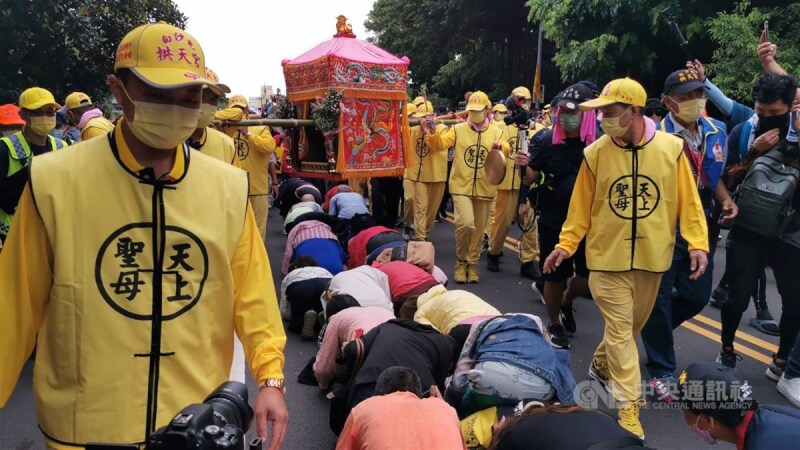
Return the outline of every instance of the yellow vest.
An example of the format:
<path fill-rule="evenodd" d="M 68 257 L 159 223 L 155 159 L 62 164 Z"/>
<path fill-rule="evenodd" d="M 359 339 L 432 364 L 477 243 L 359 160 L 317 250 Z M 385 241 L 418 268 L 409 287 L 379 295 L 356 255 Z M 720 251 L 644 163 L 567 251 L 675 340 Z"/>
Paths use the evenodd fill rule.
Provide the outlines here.
<path fill-rule="evenodd" d="M 81 131 L 81 140 L 87 140 L 99 136 L 105 135 L 114 129 L 113 123 L 101 116 L 90 119 Z"/>
<path fill-rule="evenodd" d="M 506 174 L 501 184 L 497 185 L 497 190 L 509 191 L 510 190 L 519 190 L 521 184 L 520 175 L 520 169 L 514 165 L 514 160 L 516 153 L 521 149 L 517 148 L 519 144 L 518 129 L 516 125 L 506 125 L 502 121 L 494 123 L 505 132 L 503 136 L 509 144 L 510 150 L 506 163 Z M 530 141 L 532 130 L 528 130 L 528 138 Z"/>
<path fill-rule="evenodd" d="M 424 133 L 420 126 L 415 126 L 410 129 L 410 142 L 415 147 L 411 149 L 406 153 L 410 156 L 411 162 L 405 172 L 405 179 L 417 182 L 443 182 L 447 181 L 447 149 L 441 150 L 434 150 L 426 144 L 424 137 Z M 438 124 L 435 129 L 440 133 L 447 129 L 446 125 Z"/>
<path fill-rule="evenodd" d="M 246 173 L 184 146 L 181 163 L 186 165 L 182 176 L 174 181 L 151 181 L 144 170 L 136 175 L 122 163 L 112 131 L 108 139 L 100 138 L 78 143 L 74 151 L 56 152 L 36 158 L 31 166 L 31 189 L 53 253 L 53 281 L 46 315 L 40 329 L 34 375 L 34 389 L 40 426 L 46 436 L 63 443 L 83 444 L 91 442 L 140 443 L 149 432 L 168 423 L 175 413 L 190 403 L 199 402 L 229 376 L 234 336 L 234 283 L 231 266 L 246 216 L 248 185 Z M 75 213 L 95 210 L 96 214 Z"/>
<path fill-rule="evenodd" d="M 240 165 L 233 139 L 218 130 L 206 128 L 204 134 L 201 138 L 201 145 L 199 151 L 220 161 L 239 167 Z"/>
<path fill-rule="evenodd" d="M 603 136 L 584 150 L 584 169 L 588 169 L 595 181 L 594 198 L 591 205 L 590 227 L 586 239 L 587 266 L 592 270 L 618 272 L 632 270 L 642 270 L 654 272 L 666 272 L 671 266 L 679 210 L 694 208 L 704 224 L 703 214 L 696 188 L 692 185 L 680 186 L 681 176 L 678 172 L 687 168 L 679 167 L 683 161 L 683 140 L 657 130 L 653 138 L 637 151 L 619 147 L 609 136 Z M 579 193 L 573 191 L 573 198 Z"/>
<path fill-rule="evenodd" d="M 241 168 L 248 172 L 250 176 L 250 195 L 253 196 L 270 194 L 270 187 L 268 170 L 269 162 L 269 155 L 274 151 L 275 143 L 271 136 L 269 127 L 263 126 L 248 127 L 249 134 L 253 137 L 257 137 L 263 134 L 272 142 L 272 148 L 268 148 L 267 152 L 252 148 L 253 146 L 250 141 L 240 134 L 237 128 L 229 128 L 241 164 Z"/>
<path fill-rule="evenodd" d="M 508 152 L 508 144 L 503 138 L 503 131 L 495 125 L 490 123 L 486 129 L 480 132 L 474 130 L 465 122 L 454 125 L 447 131 L 438 134 L 452 135 L 454 143 L 454 156 L 449 183 L 450 193 L 454 195 L 465 195 L 485 200 L 492 200 L 496 195 L 496 187 L 487 182 L 484 168 L 487 156 L 494 141 L 502 141 L 504 154 Z"/>

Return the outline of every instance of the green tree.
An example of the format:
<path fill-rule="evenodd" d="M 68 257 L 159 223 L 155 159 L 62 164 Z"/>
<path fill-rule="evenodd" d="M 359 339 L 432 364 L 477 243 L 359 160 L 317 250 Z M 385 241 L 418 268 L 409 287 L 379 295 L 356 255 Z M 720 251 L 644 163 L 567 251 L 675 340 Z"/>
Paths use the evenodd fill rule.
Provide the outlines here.
<path fill-rule="evenodd" d="M 451 100 L 451 106 L 463 98 L 464 91 L 480 89 L 486 91 L 493 100 L 502 100 L 518 85 L 532 86 L 535 65 L 536 45 L 535 28 L 527 21 L 527 9 L 522 1 L 504 1 L 491 4 L 481 0 L 422 0 L 411 2 L 404 0 L 376 0 L 366 25 L 375 35 L 374 42 L 392 53 L 409 56 L 416 86 L 412 94 L 416 95 L 424 83 L 431 91 Z"/>
<path fill-rule="evenodd" d="M 0 18 L 5 26 L 0 28 L 0 40 L 4 47 L 3 57 L 0 61 L 0 85 L 5 89 L 22 90 L 31 86 L 40 86 L 51 90 L 58 100 L 73 90 L 79 90 L 99 99 L 107 94 L 106 76 L 113 71 L 115 49 L 126 33 L 138 25 L 159 21 L 163 21 L 185 28 L 186 18 L 171 0 L 0 0 Z"/>
<path fill-rule="evenodd" d="M 530 19 L 535 22 L 542 21 L 545 38 L 554 42 L 557 48 L 553 61 L 559 68 L 563 81 L 586 79 L 596 80 L 601 86 L 605 81 L 621 76 L 627 75 L 642 81 L 652 96 L 660 92 L 666 74 L 683 66 L 687 60 L 660 11 L 669 6 L 690 44 L 691 55 L 706 61 L 711 55 L 712 45 L 705 27 L 705 20 L 718 12 L 733 9 L 733 0 L 526 0 L 530 10 Z"/>
<path fill-rule="evenodd" d="M 769 40 L 779 46 L 778 61 L 790 73 L 796 73 L 796 69 L 800 67 L 800 37 L 796 31 L 796 25 L 800 19 L 800 4 L 761 8 L 751 6 L 750 1 L 744 0 L 731 12 L 721 12 L 707 21 L 708 28 L 711 38 L 716 45 L 711 63 L 707 65 L 709 77 L 713 78 L 714 83 L 728 95 L 747 104 L 751 103 L 752 86 L 762 72 L 756 53 L 764 21 L 769 20 L 770 27 Z"/>

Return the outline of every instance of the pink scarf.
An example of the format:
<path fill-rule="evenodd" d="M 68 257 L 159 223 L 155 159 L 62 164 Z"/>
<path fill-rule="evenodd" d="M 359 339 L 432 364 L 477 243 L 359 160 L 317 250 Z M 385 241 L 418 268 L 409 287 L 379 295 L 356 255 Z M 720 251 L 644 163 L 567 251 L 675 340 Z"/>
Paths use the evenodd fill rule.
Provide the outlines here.
<path fill-rule="evenodd" d="M 90 120 L 98 117 L 102 117 L 103 115 L 102 111 L 96 108 L 87 111 L 82 115 L 78 125 L 78 128 L 82 130 L 87 124 Z"/>
<path fill-rule="evenodd" d="M 582 113 L 581 121 L 580 134 L 581 141 L 588 146 L 596 140 L 597 115 L 595 110 L 587 110 Z M 560 123 L 560 117 L 562 109 L 559 107 L 557 111 L 553 127 L 553 135 L 552 142 L 555 146 L 563 143 L 566 136 L 565 131 Z"/>

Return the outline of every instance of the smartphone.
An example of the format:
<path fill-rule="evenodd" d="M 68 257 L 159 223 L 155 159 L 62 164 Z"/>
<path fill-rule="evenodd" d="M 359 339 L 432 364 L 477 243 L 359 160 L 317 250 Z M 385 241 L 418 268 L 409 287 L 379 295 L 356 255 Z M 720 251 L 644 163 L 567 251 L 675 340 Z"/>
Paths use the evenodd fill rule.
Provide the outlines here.
<path fill-rule="evenodd" d="M 768 21 L 764 21 L 763 30 L 764 37 L 766 42 L 769 42 L 769 26 Z"/>

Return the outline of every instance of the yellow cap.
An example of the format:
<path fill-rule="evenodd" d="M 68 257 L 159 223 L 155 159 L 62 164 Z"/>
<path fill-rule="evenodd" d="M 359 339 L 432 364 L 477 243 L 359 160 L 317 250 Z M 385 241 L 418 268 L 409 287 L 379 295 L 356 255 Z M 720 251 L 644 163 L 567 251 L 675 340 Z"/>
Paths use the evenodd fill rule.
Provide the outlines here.
<path fill-rule="evenodd" d="M 468 448 L 482 447 L 487 449 L 492 437 L 492 427 L 497 419 L 497 407 L 492 407 L 475 413 L 467 417 L 460 422 L 463 437 Z"/>
<path fill-rule="evenodd" d="M 411 103 L 406 103 L 404 107 L 404 111 L 406 116 L 412 116 L 417 110 L 415 105 Z"/>
<path fill-rule="evenodd" d="M 73 92 L 66 97 L 65 101 L 65 105 L 67 109 L 75 109 L 84 106 L 93 104 L 90 98 L 87 94 L 80 92 Z"/>
<path fill-rule="evenodd" d="M 163 22 L 139 26 L 129 32 L 119 45 L 116 52 L 114 70 L 129 69 L 143 81 L 152 86 L 159 88 L 175 88 L 193 85 L 211 84 L 205 77 L 205 63 L 203 50 L 193 36 L 178 28 Z"/>
<path fill-rule="evenodd" d="M 526 99 L 531 99 L 531 94 L 529 89 L 523 86 L 519 86 L 512 91 L 512 95 L 518 97 L 522 97 Z"/>
<path fill-rule="evenodd" d="M 480 91 L 475 91 L 469 98 L 466 109 L 468 111 L 480 111 L 486 108 L 491 108 L 492 106 L 491 102 L 488 97 L 484 92 Z"/>
<path fill-rule="evenodd" d="M 429 101 L 426 102 L 424 101 L 416 105 L 416 111 L 414 117 L 423 117 L 434 113 L 434 109 L 432 103 Z"/>
<path fill-rule="evenodd" d="M 416 106 L 418 106 L 420 104 L 425 102 L 425 100 L 423 96 L 418 96 L 410 103 L 412 103 Z"/>
<path fill-rule="evenodd" d="M 36 87 L 32 87 L 22 92 L 19 98 L 19 107 L 23 109 L 32 110 L 37 110 L 45 106 L 53 106 L 60 110 L 61 106 L 56 102 L 52 93 L 44 88 Z"/>
<path fill-rule="evenodd" d="M 498 103 L 493 107 L 492 111 L 498 113 L 507 113 L 508 111 L 507 107 L 502 103 Z"/>
<path fill-rule="evenodd" d="M 234 107 L 238 106 L 247 109 L 249 109 L 248 102 L 245 96 L 240 94 L 232 96 L 230 100 L 229 99 L 228 107 Z"/>
<path fill-rule="evenodd" d="M 226 85 L 219 82 L 219 79 L 215 72 L 210 69 L 211 68 L 205 67 L 205 78 L 212 82 L 206 86 L 216 94 L 220 96 L 231 92 L 230 88 Z"/>
<path fill-rule="evenodd" d="M 580 108 L 586 110 L 598 108 L 616 103 L 620 103 L 642 107 L 645 107 L 647 100 L 647 94 L 643 86 L 634 80 L 626 77 L 614 80 L 608 83 L 603 89 L 599 97 L 580 104 Z"/>

